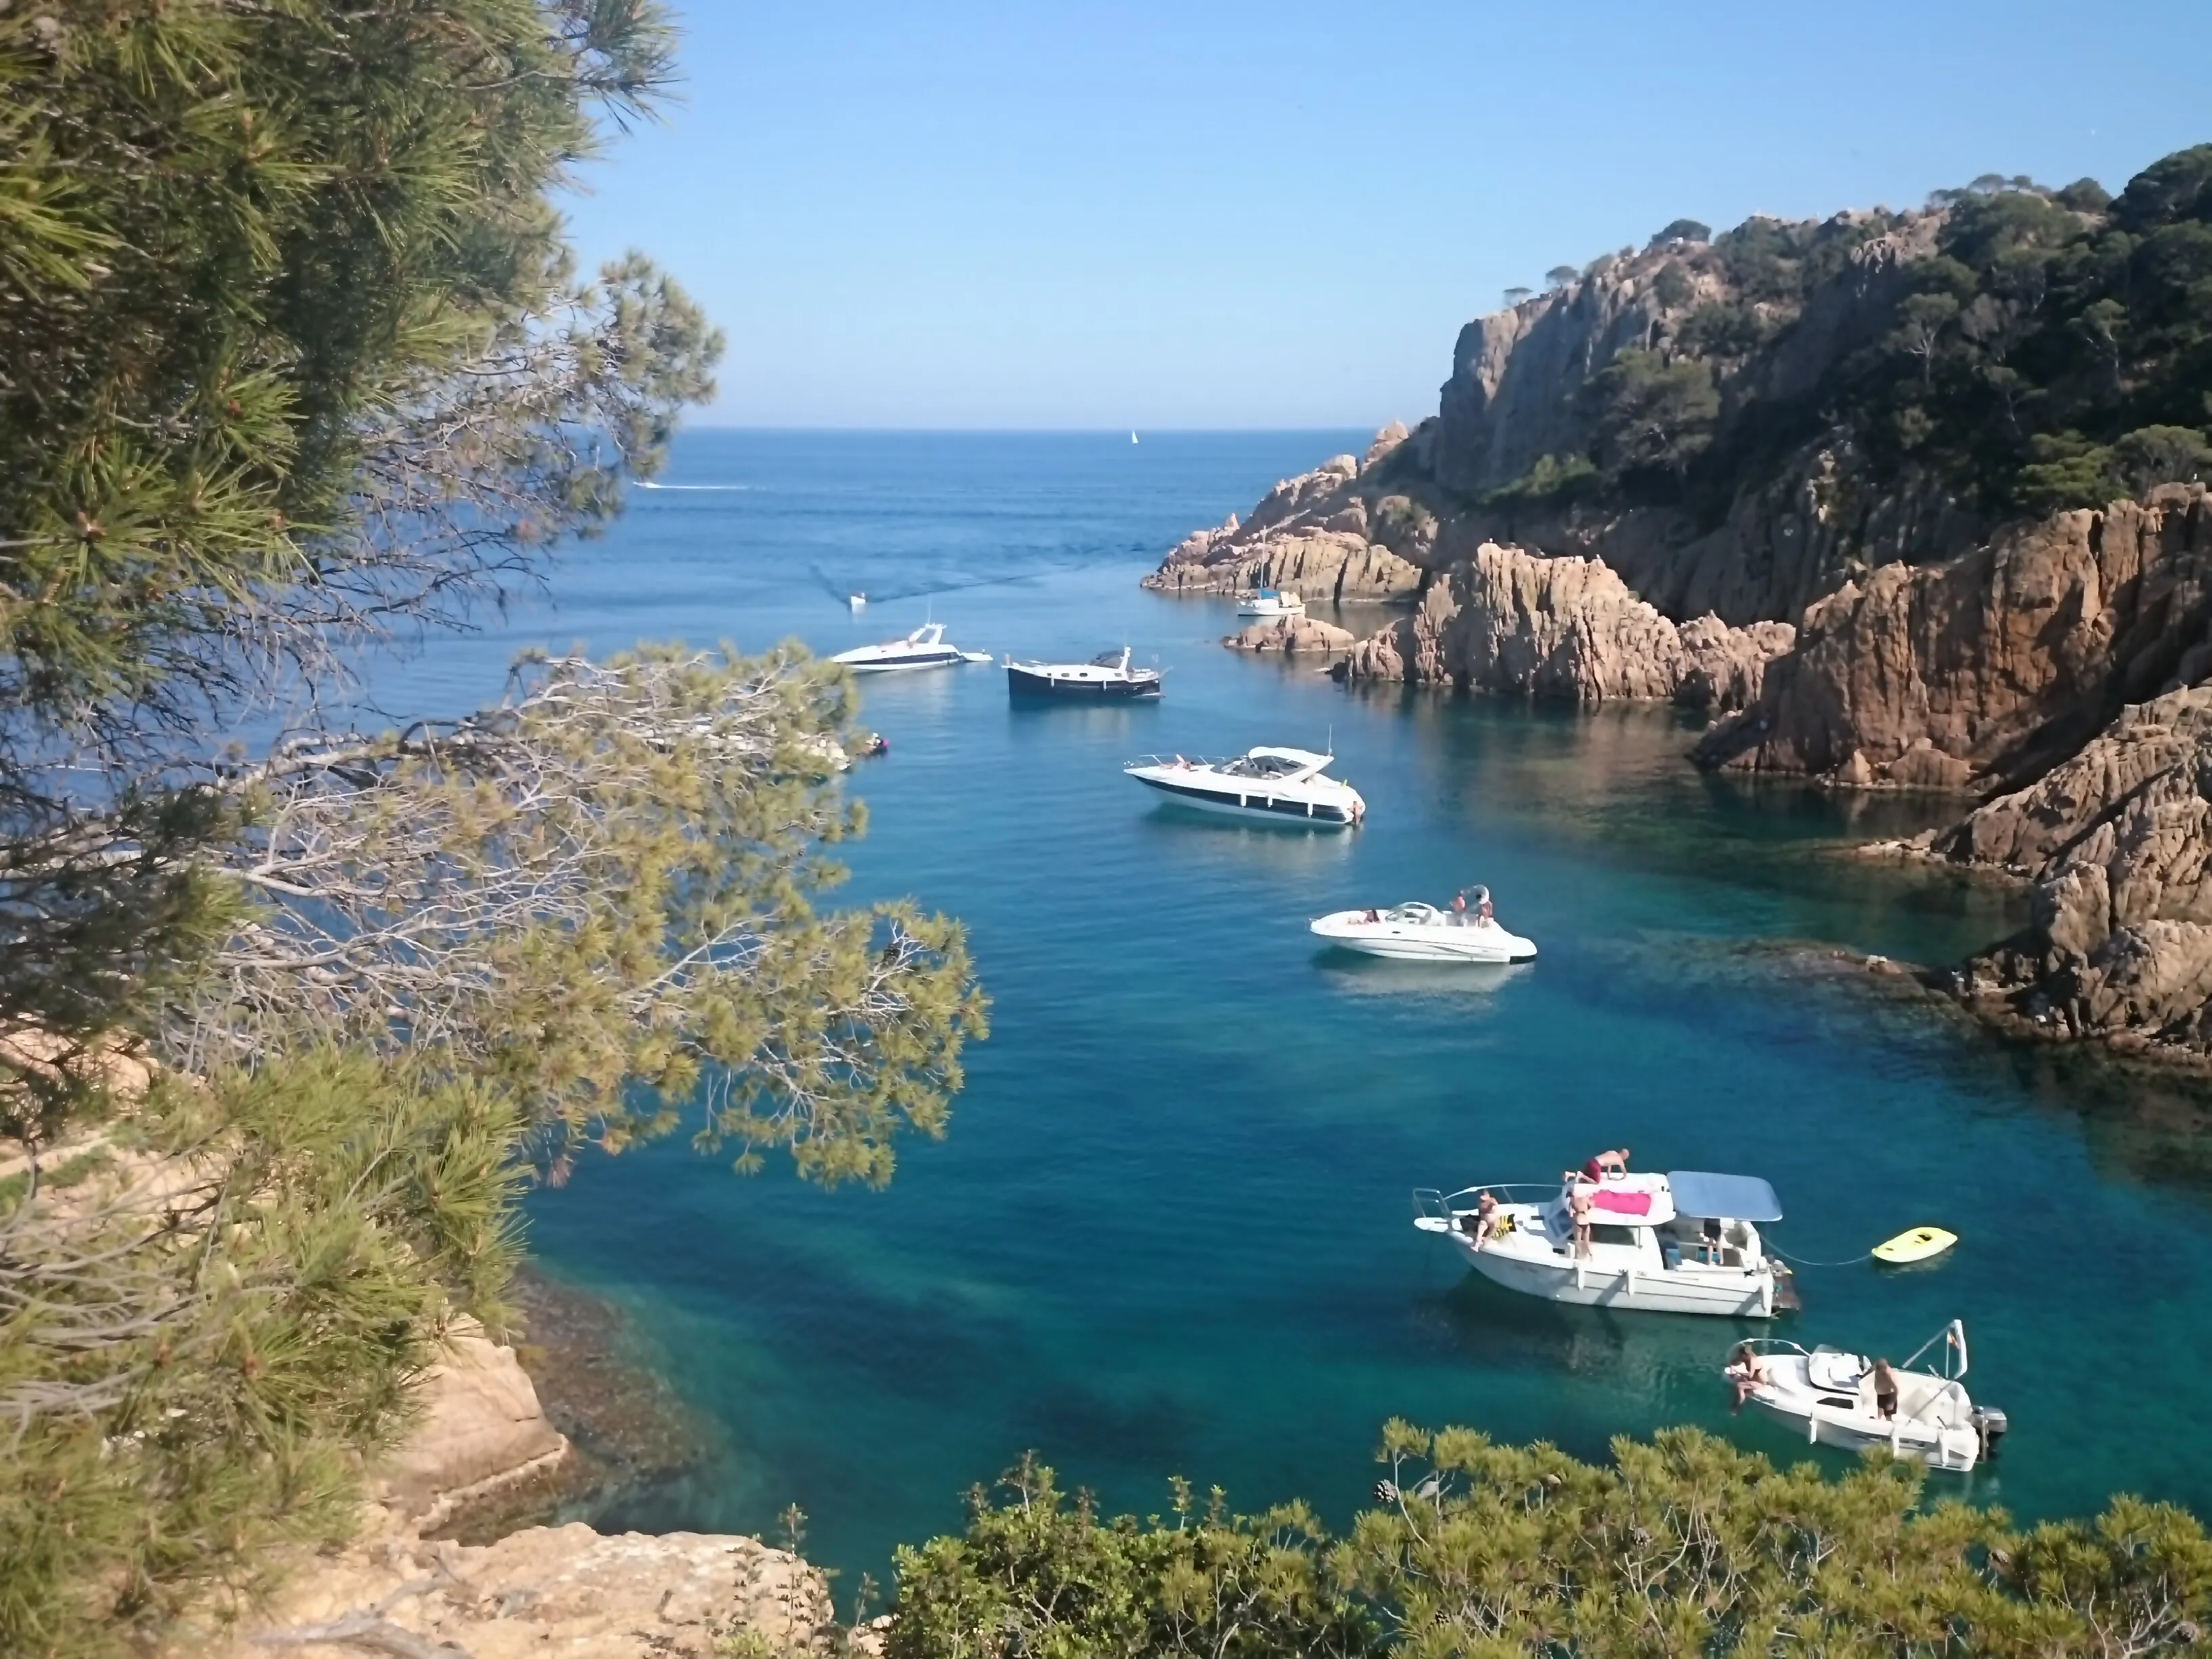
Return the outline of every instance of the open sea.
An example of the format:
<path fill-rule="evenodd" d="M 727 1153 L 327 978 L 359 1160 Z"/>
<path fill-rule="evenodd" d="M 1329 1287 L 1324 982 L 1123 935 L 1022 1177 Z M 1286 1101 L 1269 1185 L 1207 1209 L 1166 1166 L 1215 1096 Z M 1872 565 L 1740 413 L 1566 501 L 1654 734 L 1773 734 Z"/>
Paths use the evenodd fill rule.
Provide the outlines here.
<path fill-rule="evenodd" d="M 890 1189 L 815 1190 L 778 1165 L 748 1179 L 676 1142 L 583 1164 L 572 1184 L 531 1200 L 531 1247 L 544 1270 L 626 1309 L 643 1359 L 714 1425 L 713 1456 L 676 1484 L 625 1493 L 588 1516 L 601 1525 L 771 1533 L 785 1504 L 802 1506 L 815 1559 L 886 1580 L 893 1546 L 960 1526 L 963 1492 L 1032 1449 L 1115 1509 L 1159 1511 L 1178 1473 L 1251 1509 L 1302 1494 L 1341 1523 L 1365 1498 L 1379 1425 L 1392 1415 L 1603 1455 L 1610 1437 L 1693 1422 L 1786 1461 L 1807 1450 L 1764 1419 L 1731 1417 L 1717 1368 L 1747 1324 L 1555 1307 L 1495 1290 L 1410 1224 L 1412 1188 L 1543 1179 L 1603 1146 L 1631 1146 L 1637 1167 L 1740 1170 L 1771 1179 L 1788 1213 L 1769 1233 L 1803 1268 L 1804 1309 L 1777 1334 L 1902 1357 L 1955 1315 L 1967 1322 L 1976 1400 L 2007 1409 L 2013 1431 L 1993 1467 L 1930 1483 L 2033 1517 L 2090 1510 L 2117 1488 L 2212 1510 L 2207 1328 L 2212 1325 L 2212 1110 L 2197 1085 L 1996 1041 L 1835 953 L 1947 962 L 2018 925 L 2017 897 L 1948 874 L 1856 863 L 1843 849 L 1944 820 L 1952 806 L 1705 778 L 1681 761 L 1696 728 L 1670 709 L 1571 710 L 1394 688 L 1346 691 L 1308 665 L 1228 653 L 1231 603 L 1157 598 L 1136 585 L 1170 546 L 1365 434 L 937 435 L 698 431 L 607 537 L 567 550 L 549 588 L 486 629 L 376 666 L 370 688 L 386 709 L 453 714 L 492 699 L 521 647 L 677 639 L 757 648 L 793 635 L 827 653 L 940 620 L 964 648 L 1077 659 L 1126 643 L 1169 672 L 1157 707 L 1010 708 L 1002 671 L 981 665 L 868 682 L 864 717 L 893 747 L 848 775 L 871 828 L 847 853 L 854 900 L 901 893 L 963 919 L 994 1012 L 944 1142 L 906 1141 Z M 1166 805 L 1120 774 L 1129 757 L 1330 744 L 1370 811 L 1353 834 L 1241 825 Z M 1449 895 L 1478 881 L 1541 958 L 1508 971 L 1381 964 L 1317 952 L 1305 922 L 1327 909 Z M 1875 1270 L 1866 1249 L 1923 1220 L 1960 1234 L 1955 1250 L 1915 1270 Z"/>

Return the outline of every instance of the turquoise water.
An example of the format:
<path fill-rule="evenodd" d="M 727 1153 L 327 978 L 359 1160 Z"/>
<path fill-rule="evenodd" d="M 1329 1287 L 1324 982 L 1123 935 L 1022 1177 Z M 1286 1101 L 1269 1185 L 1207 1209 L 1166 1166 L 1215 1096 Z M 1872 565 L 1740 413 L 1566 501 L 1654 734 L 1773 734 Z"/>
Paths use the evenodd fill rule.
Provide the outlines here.
<path fill-rule="evenodd" d="M 1838 848 L 1921 827 L 1941 808 L 1712 781 L 1680 763 L 1693 730 L 1668 710 L 1569 712 L 1391 689 L 1349 693 L 1309 670 L 1222 651 L 1230 606 L 1144 594 L 1136 580 L 1184 532 L 1249 505 L 1273 480 L 1358 442 L 1354 434 L 1041 437 L 698 434 L 682 441 L 670 481 L 718 488 L 644 492 L 613 536 L 571 553 L 544 605 L 378 677 L 387 706 L 459 708 L 490 694 L 520 644 L 802 637 L 825 651 L 902 631 L 931 611 L 969 648 L 1083 657 L 1125 641 L 1170 670 L 1157 708 L 1012 708 L 1000 672 L 981 666 L 869 684 L 866 714 L 894 750 L 851 775 L 872 825 L 853 854 L 854 896 L 905 892 L 965 919 L 994 1013 L 944 1144 L 908 1143 L 890 1190 L 817 1192 L 778 1170 L 746 1181 L 676 1145 L 593 1163 L 532 1205 L 532 1244 L 550 1269 L 631 1310 L 646 1352 L 719 1429 L 718 1456 L 684 1481 L 613 1501 L 602 1523 L 757 1531 L 796 1501 L 819 1559 L 884 1577 L 892 1545 L 958 1525 L 961 1492 L 1032 1448 L 1115 1506 L 1158 1509 L 1172 1472 L 1226 1486 L 1248 1508 L 1301 1492 L 1341 1520 L 1367 1490 L 1376 1428 L 1390 1414 L 1601 1453 L 1609 1436 L 1694 1421 L 1784 1457 L 1800 1449 L 1775 1426 L 1729 1416 L 1715 1369 L 1735 1328 L 1717 1322 L 1554 1308 L 1495 1291 L 1408 1225 L 1412 1188 L 1540 1178 L 1602 1146 L 1632 1145 L 1638 1164 L 1762 1173 L 1784 1197 L 1781 1249 L 1827 1261 L 1928 1219 L 1962 1234 L 1950 1257 L 1917 1270 L 1808 1269 L 1793 1335 L 1903 1355 L 1955 1314 L 1969 1322 L 1977 1395 L 2009 1411 L 2014 1431 L 1997 1466 L 1954 1486 L 2029 1516 L 2088 1509 L 2120 1486 L 2212 1509 L 2212 1439 L 2197 1431 L 2212 1189 L 2205 1101 L 2189 1085 L 1996 1042 L 1816 946 L 1942 961 L 2015 926 L 2014 900 L 1940 874 L 1857 864 Z M 1362 831 L 1331 836 L 1186 816 L 1119 775 L 1127 757 L 1333 741 L 1370 810 Z M 1316 953 L 1304 923 L 1321 910 L 1449 893 L 1478 880 L 1542 958 L 1506 973 L 1363 963 Z M 858 586 L 877 597 L 859 621 L 835 597 Z"/>

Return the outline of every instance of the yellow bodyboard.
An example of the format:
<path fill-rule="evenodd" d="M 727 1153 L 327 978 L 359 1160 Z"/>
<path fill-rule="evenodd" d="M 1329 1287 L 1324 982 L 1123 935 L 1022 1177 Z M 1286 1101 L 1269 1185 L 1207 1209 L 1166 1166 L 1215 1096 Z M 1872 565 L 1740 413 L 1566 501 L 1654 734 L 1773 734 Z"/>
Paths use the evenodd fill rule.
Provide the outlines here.
<path fill-rule="evenodd" d="M 1922 1261 L 1941 1254 L 1957 1243 L 1957 1235 L 1931 1225 L 1912 1228 L 1875 1247 L 1871 1253 L 1877 1261 L 1900 1264 Z"/>

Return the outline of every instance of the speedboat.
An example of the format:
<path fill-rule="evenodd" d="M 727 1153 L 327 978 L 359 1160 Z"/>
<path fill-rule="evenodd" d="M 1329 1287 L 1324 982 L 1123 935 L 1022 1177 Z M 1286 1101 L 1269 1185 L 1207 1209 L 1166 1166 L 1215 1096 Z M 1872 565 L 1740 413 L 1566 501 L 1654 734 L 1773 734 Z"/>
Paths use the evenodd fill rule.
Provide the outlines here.
<path fill-rule="evenodd" d="M 1891 1367 L 1897 1391 L 1895 1413 L 1885 1419 L 1876 1407 L 1872 1363 L 1864 1356 L 1821 1346 L 1810 1350 L 1778 1339 L 1754 1339 L 1738 1346 L 1724 1374 L 1751 1382 L 1748 1401 L 1804 1435 L 1807 1443 L 1824 1443 L 1856 1451 L 1884 1447 L 1898 1456 L 1917 1458 L 1938 1469 L 1964 1471 L 1992 1455 L 2008 1426 L 2004 1412 L 1975 1406 L 1961 1382 L 1970 1363 L 1962 1321 L 1954 1320 L 1899 1365 Z M 1914 1364 L 1940 1343 L 1943 1356 L 1934 1369 L 1914 1370 Z M 1747 1376 L 1742 1363 L 1747 1351 L 1752 1363 Z"/>
<path fill-rule="evenodd" d="M 1011 696 L 1091 701 L 1159 697 L 1163 690 L 1163 675 L 1158 669 L 1132 668 L 1129 647 L 1105 653 L 1084 664 L 1054 664 L 1006 660 Z"/>
<path fill-rule="evenodd" d="M 1228 761 L 1149 757 L 1125 766 L 1126 774 L 1148 787 L 1200 809 L 1328 827 L 1343 827 L 1358 823 L 1364 816 L 1364 800 L 1351 785 L 1323 775 L 1334 757 L 1291 747 L 1261 746 Z"/>
<path fill-rule="evenodd" d="M 1263 618 L 1302 616 L 1304 611 L 1304 601 L 1296 591 L 1281 591 L 1263 587 L 1240 599 L 1237 610 L 1238 616 Z"/>
<path fill-rule="evenodd" d="M 931 622 L 899 640 L 857 647 L 836 654 L 833 660 L 863 673 L 925 669 L 954 665 L 965 662 L 989 662 L 989 653 L 963 651 L 944 641 L 945 625 Z"/>
<path fill-rule="evenodd" d="M 1781 1218 L 1779 1203 L 1769 1182 L 1757 1177 L 1697 1171 L 1611 1176 L 1599 1183 L 1578 1176 L 1562 1183 L 1489 1184 L 1450 1194 L 1420 1188 L 1414 1194 L 1417 1228 L 1448 1237 L 1478 1273 L 1508 1289 L 1562 1304 L 1764 1319 L 1800 1304 L 1789 1268 L 1765 1254 L 1758 1226 Z M 1577 1255 L 1570 1200 L 1577 1186 L 1590 1189 L 1592 1212 L 1589 1255 Z M 1498 1231 L 1477 1245 L 1478 1205 L 1484 1190 L 1497 1200 Z"/>
<path fill-rule="evenodd" d="M 1459 915 L 1419 902 L 1408 902 L 1382 910 L 1373 908 L 1340 911 L 1312 920 L 1310 932 L 1340 948 L 1370 956 L 1403 960 L 1497 963 L 1533 962 L 1538 951 L 1533 941 L 1504 930 L 1495 920 L 1472 911 Z"/>

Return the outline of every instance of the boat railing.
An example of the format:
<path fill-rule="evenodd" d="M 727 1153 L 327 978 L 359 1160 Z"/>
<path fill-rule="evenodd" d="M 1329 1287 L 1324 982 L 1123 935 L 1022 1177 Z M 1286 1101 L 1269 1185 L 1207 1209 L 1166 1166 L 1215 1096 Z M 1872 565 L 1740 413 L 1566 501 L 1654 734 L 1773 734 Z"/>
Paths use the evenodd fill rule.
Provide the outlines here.
<path fill-rule="evenodd" d="M 1942 1376 L 1954 1382 L 1966 1375 L 1970 1362 L 1962 1321 L 1954 1318 L 1909 1356 L 1899 1369 L 1911 1370 L 1924 1354 L 1940 1342 L 1944 1344 Z M 1955 1354 L 1956 1370 L 1951 1369 Z"/>
<path fill-rule="evenodd" d="M 1413 1198 L 1416 1216 L 1438 1219 L 1448 1223 L 1456 1215 L 1474 1210 L 1480 1194 L 1486 1191 L 1504 1202 L 1529 1202 L 1540 1200 L 1512 1197 L 1515 1193 L 1531 1193 L 1542 1197 L 1556 1197 L 1560 1190 L 1557 1182 L 1480 1183 L 1449 1194 L 1432 1188 L 1414 1188 Z"/>
<path fill-rule="evenodd" d="M 1196 755 L 1171 755 L 1164 756 L 1154 754 L 1143 756 L 1127 763 L 1125 769 L 1147 766 L 1172 767 L 1179 763 L 1193 769 L 1206 767 L 1217 768 L 1238 757 L 1231 757 L 1220 759 Z"/>

